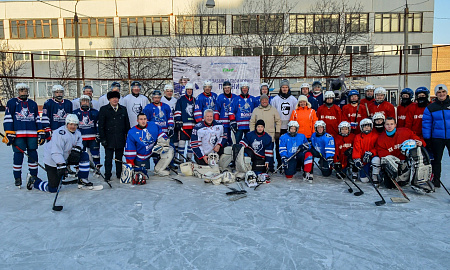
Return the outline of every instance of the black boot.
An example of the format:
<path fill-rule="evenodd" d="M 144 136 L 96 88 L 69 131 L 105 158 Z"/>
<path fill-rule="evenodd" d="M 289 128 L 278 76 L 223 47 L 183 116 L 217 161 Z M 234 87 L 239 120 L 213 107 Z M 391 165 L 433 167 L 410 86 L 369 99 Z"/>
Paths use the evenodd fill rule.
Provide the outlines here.
<path fill-rule="evenodd" d="M 87 179 L 83 179 L 79 178 L 78 181 L 78 185 L 81 186 L 79 185 L 86 186 L 93 186 L 93 183 L 89 182 Z"/>
<path fill-rule="evenodd" d="M 20 188 L 22 184 L 22 179 L 20 178 L 15 178 L 15 186 L 19 187 Z"/>

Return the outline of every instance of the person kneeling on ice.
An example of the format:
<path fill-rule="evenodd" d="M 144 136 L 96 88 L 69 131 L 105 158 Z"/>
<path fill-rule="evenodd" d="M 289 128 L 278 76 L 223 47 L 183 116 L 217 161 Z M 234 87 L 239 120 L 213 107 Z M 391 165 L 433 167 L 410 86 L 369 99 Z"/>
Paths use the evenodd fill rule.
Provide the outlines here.
<path fill-rule="evenodd" d="M 384 181 L 385 188 L 395 188 L 394 184 L 392 180 L 396 180 L 401 187 L 409 183 L 409 171 L 405 160 L 406 156 L 401 153 L 401 149 L 400 147 L 403 142 L 409 139 L 413 139 L 417 142 L 417 146 L 425 146 L 425 142 L 410 130 L 407 128 L 396 128 L 396 120 L 392 117 L 387 117 L 385 123 L 385 132 L 379 135 L 376 144 L 376 151 L 381 160 L 377 160 L 378 164 L 373 165 L 381 166 L 381 170 L 378 176 L 380 182 Z"/>
<path fill-rule="evenodd" d="M 280 137 L 280 147 L 279 149 L 283 167 L 286 178 L 291 179 L 297 170 L 296 168 L 298 163 L 304 164 L 303 169 L 304 170 L 303 177 L 304 180 L 312 178 L 310 174 L 310 169 L 312 162 L 312 154 L 309 152 L 305 152 L 310 149 L 310 144 L 304 134 L 298 132 L 299 126 L 298 122 L 293 120 L 288 123 L 288 132 Z M 308 172 L 306 169 L 308 166 Z"/>
<path fill-rule="evenodd" d="M 133 167 L 137 167 L 134 172 L 141 171 L 145 174 L 147 172 L 140 167 L 145 167 L 145 169 L 150 169 L 150 157 L 156 157 L 157 162 L 154 169 L 155 173 L 160 176 L 168 176 L 170 173 L 166 170 L 173 158 L 174 154 L 174 149 L 170 146 L 170 142 L 166 134 L 162 130 L 160 126 L 153 121 L 147 122 L 147 116 L 143 113 L 138 113 L 137 120 L 138 124 L 129 130 L 128 132 L 125 149 L 126 162 Z M 145 182 L 140 182 L 140 184 L 145 184 Z"/>
<path fill-rule="evenodd" d="M 240 142 L 241 145 L 244 146 L 244 164 L 246 160 L 245 157 L 250 157 L 251 161 L 251 168 L 249 165 L 247 171 L 253 170 L 256 175 L 267 172 L 269 168 L 269 164 L 273 161 L 273 145 L 272 138 L 269 134 L 265 132 L 265 124 L 264 120 L 256 120 L 255 130 L 248 133 L 243 138 Z M 236 160 L 241 164 L 243 163 L 239 160 Z"/>
<path fill-rule="evenodd" d="M 78 188 L 83 189 L 95 189 L 92 183 L 88 181 L 89 169 L 89 156 L 86 152 L 82 151 L 83 146 L 81 133 L 78 129 L 79 119 L 75 114 L 68 114 L 65 120 L 65 125 L 60 127 L 53 132 L 52 140 L 51 140 L 45 145 L 44 160 L 48 181 L 44 181 L 34 176 L 29 177 L 27 183 L 27 187 L 30 191 L 34 187 L 34 188 L 52 193 L 57 192 L 59 184 L 63 177 L 66 177 L 68 173 L 67 166 L 70 165 L 79 165 L 78 180 Z"/>
<path fill-rule="evenodd" d="M 370 118 L 366 118 L 360 121 L 360 129 L 361 133 L 355 136 L 352 154 L 353 163 L 357 169 L 358 167 L 359 173 L 360 181 L 365 183 L 369 182 L 369 178 L 368 178 L 367 174 L 372 169 L 372 178 L 375 185 L 378 185 L 378 180 L 377 180 L 380 169 L 380 165 L 379 158 L 376 151 L 376 143 L 378 138 L 378 134 L 373 128 L 373 123 Z"/>
<path fill-rule="evenodd" d="M 311 147 L 310 152 L 312 155 L 311 160 L 315 157 L 320 159 L 319 164 L 319 168 L 322 172 L 322 176 L 327 177 L 331 175 L 332 169 L 334 165 L 333 159 L 335 154 L 335 142 L 333 137 L 328 133 L 326 133 L 326 126 L 325 121 L 319 120 L 314 124 L 315 132 L 311 137 Z M 305 153 L 305 172 L 310 173 L 307 179 L 311 183 L 313 179 L 313 166 L 312 162 L 308 162 L 309 157 Z"/>
<path fill-rule="evenodd" d="M 334 136 L 335 142 L 335 148 L 336 154 L 334 157 L 334 170 L 335 168 L 337 178 L 341 180 L 346 178 L 347 170 L 350 168 L 348 160 L 352 158 L 350 153 L 352 150 L 355 134 L 351 133 L 351 124 L 346 121 L 342 121 L 338 126 L 338 135 Z M 355 181 L 357 178 L 357 174 L 358 170 L 353 165 L 352 170 L 352 177 Z"/>

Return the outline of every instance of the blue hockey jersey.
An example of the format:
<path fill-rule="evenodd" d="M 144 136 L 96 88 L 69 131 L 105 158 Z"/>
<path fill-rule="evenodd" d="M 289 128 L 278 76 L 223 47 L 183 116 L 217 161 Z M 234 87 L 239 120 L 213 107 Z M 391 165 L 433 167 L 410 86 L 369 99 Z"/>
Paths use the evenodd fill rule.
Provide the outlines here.
<path fill-rule="evenodd" d="M 253 110 L 259 105 L 255 97 L 250 95 L 246 98 L 240 95 L 233 99 L 231 104 L 231 108 L 229 116 L 230 121 L 236 121 L 239 129 L 249 129 L 249 124 Z"/>
<path fill-rule="evenodd" d="M 312 147 L 318 152 L 322 154 L 322 155 L 325 159 L 332 158 L 334 157 L 335 153 L 335 144 L 334 139 L 330 134 L 326 133 L 325 134 L 321 136 L 317 136 L 314 132 L 311 137 L 311 147 Z"/>
<path fill-rule="evenodd" d="M 191 147 L 196 157 L 200 159 L 212 152 L 214 147 L 217 145 L 225 146 L 227 141 L 227 135 L 224 131 L 223 125 L 214 120 L 209 127 L 204 121 L 196 124 L 192 132 L 191 143 Z"/>
<path fill-rule="evenodd" d="M 41 123 L 42 121 L 42 127 L 47 131 L 54 131 L 60 127 L 65 125 L 65 119 L 67 115 L 72 113 L 72 104 L 70 100 L 65 99 L 61 102 L 57 102 L 57 101 L 53 99 L 49 99 L 44 103 Z"/>
<path fill-rule="evenodd" d="M 183 123 L 183 129 L 193 129 L 193 128 L 195 124 L 194 114 L 195 98 L 191 97 L 186 96 L 188 95 L 184 95 L 180 97 L 180 98 L 177 102 L 175 108 L 175 112 L 174 117 L 175 121 L 182 121 Z"/>
<path fill-rule="evenodd" d="M 201 121 L 203 121 L 203 114 L 206 109 L 210 109 L 215 110 L 215 105 L 217 98 L 217 94 L 211 91 L 211 95 L 209 97 L 202 93 L 201 94 L 197 96 L 195 103 L 194 116 L 195 120 L 197 123 Z"/>
<path fill-rule="evenodd" d="M 224 125 L 225 128 L 229 128 L 230 124 L 229 115 L 231 104 L 231 103 L 236 97 L 237 96 L 233 94 L 232 93 L 230 98 L 226 97 L 223 93 L 218 96 L 217 101 L 215 107 L 215 120 Z"/>
<path fill-rule="evenodd" d="M 91 140 L 95 140 L 98 134 L 98 122 L 99 112 L 95 109 L 92 108 L 86 111 L 85 111 L 80 108 L 76 109 L 73 113 L 77 115 L 79 122 L 78 128 L 80 131 L 82 136 L 82 140 L 84 141 Z"/>
<path fill-rule="evenodd" d="M 297 133 L 295 137 L 290 136 L 287 132 L 280 137 L 280 142 L 279 146 L 280 156 L 283 157 L 289 158 L 294 154 L 297 152 L 299 146 L 303 144 L 308 142 L 308 141 L 305 135 L 301 133 Z"/>
<path fill-rule="evenodd" d="M 157 142 L 160 137 L 166 138 L 167 140 L 167 135 L 162 131 L 159 125 L 152 121 L 147 123 L 147 128 L 141 129 L 137 126 L 135 126 L 128 131 L 125 149 L 125 157 L 128 163 L 134 164 L 135 158 L 139 161 L 143 161 L 149 158 L 152 154 L 153 148 Z"/>
<path fill-rule="evenodd" d="M 5 131 L 16 131 L 16 137 L 37 137 L 37 131 L 43 128 L 42 127 L 38 111 L 38 107 L 36 103 L 32 100 L 28 99 L 24 101 L 18 98 L 11 98 L 7 103 L 5 112 L 3 125 Z"/>
<path fill-rule="evenodd" d="M 318 103 L 318 105 L 319 107 L 324 104 L 323 95 L 322 91 L 319 95 L 315 96 L 317 95 L 315 95 L 311 92 L 310 91 L 310 95 L 316 99 Z"/>
<path fill-rule="evenodd" d="M 144 108 L 143 112 L 147 117 L 147 121 L 154 121 L 161 128 L 163 132 L 167 132 L 168 127 L 170 126 L 174 126 L 173 115 L 170 106 L 164 103 L 160 103 L 160 106 L 156 106 L 154 103 L 150 103 Z"/>
<path fill-rule="evenodd" d="M 243 146 L 251 149 L 255 155 L 265 159 L 265 162 L 268 163 L 273 160 L 273 145 L 272 138 L 269 134 L 265 132 L 261 135 L 258 135 L 255 131 L 248 132 L 240 142 Z"/>

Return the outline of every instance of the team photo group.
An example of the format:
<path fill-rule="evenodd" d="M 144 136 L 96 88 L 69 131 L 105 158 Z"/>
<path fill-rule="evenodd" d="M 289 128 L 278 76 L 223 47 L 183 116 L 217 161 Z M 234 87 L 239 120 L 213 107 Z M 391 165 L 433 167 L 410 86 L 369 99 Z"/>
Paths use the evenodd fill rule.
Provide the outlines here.
<path fill-rule="evenodd" d="M 441 187 L 441 162 L 445 147 L 450 150 L 450 103 L 447 86 L 440 84 L 434 89 L 435 99 L 431 100 L 430 90 L 425 87 L 403 89 L 400 93 L 401 103 L 396 107 L 387 101 L 386 88 L 368 85 L 361 91 L 346 88 L 344 81 L 335 80 L 325 87 L 319 81 L 302 84 L 298 98 L 294 96 L 288 80 L 281 80 L 279 89 L 270 90 L 267 82 L 260 85 L 259 96 L 250 95 L 250 85 L 247 81 L 221 83 L 221 90 L 213 89 L 212 80 L 192 84 L 184 75 L 178 83 L 165 85 L 161 90 L 153 90 L 149 97 L 142 94 L 142 84 L 136 81 L 130 84 L 130 93 L 122 98 L 120 82 L 111 83 L 109 92 L 97 100 L 93 99 L 93 87 L 86 85 L 81 96 L 71 101 L 65 98 L 65 88 L 59 84 L 52 87 L 52 98 L 45 101 L 41 114 L 36 102 L 29 98 L 29 86 L 23 82 L 16 85 L 17 97 L 8 100 L 5 112 L 3 142 L 12 148 L 14 185 L 20 188 L 22 184 L 22 165 L 27 157 L 29 171 L 24 182 L 28 190 L 35 189 L 54 193 L 66 183 L 68 175 L 74 175 L 77 188 L 91 190 L 102 189 L 103 185 L 94 185 L 89 179 L 90 174 L 101 176 L 108 185 L 112 182 L 141 185 L 155 177 L 170 177 L 175 175 L 194 176 L 214 185 L 243 181 L 249 188 L 270 182 L 270 177 L 278 173 L 286 179 L 314 182 L 314 174 L 345 181 L 371 183 L 376 188 L 399 188 L 407 185 L 422 195 Z M 204 90 L 194 98 L 194 89 Z M 47 173 L 42 172 L 38 175 L 38 166 Z M 233 85 L 239 94 L 232 93 Z M 38 148 L 44 158 L 39 159 Z"/>

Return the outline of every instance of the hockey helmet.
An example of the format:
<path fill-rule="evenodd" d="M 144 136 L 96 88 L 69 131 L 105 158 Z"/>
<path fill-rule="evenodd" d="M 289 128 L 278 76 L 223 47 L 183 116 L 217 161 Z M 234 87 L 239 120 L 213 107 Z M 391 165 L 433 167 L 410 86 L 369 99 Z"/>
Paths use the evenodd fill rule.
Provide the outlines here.
<path fill-rule="evenodd" d="M 89 90 L 93 91 L 93 87 L 89 85 L 87 85 L 83 87 L 83 91 L 87 90 L 85 89 L 91 89 Z"/>
<path fill-rule="evenodd" d="M 173 91 L 174 88 L 172 84 L 166 84 L 164 87 L 164 91 L 169 90 L 167 89 L 171 89 Z"/>
<path fill-rule="evenodd" d="M 296 121 L 291 120 L 288 124 L 287 127 L 288 127 L 288 131 L 289 135 L 294 136 L 298 133 L 299 127 L 299 123 Z M 291 127 L 295 127 L 295 133 L 294 133 L 290 131 Z"/>
<path fill-rule="evenodd" d="M 255 187 L 257 184 L 257 177 L 254 171 L 247 171 L 247 173 L 245 175 L 245 183 L 246 183 L 248 187 Z"/>
<path fill-rule="evenodd" d="M 350 123 L 346 121 L 342 121 L 338 126 L 338 130 L 340 135 L 345 137 L 349 136 L 351 129 L 351 125 Z M 347 134 L 343 134 L 341 131 L 342 127 L 343 128 L 346 127 L 348 128 L 348 132 Z"/>
<path fill-rule="evenodd" d="M 383 119 L 383 123 L 385 120 L 385 116 L 382 112 L 378 112 L 374 114 L 372 118 L 373 122 L 375 122 L 375 120 L 379 119 Z"/>
<path fill-rule="evenodd" d="M 417 144 L 415 140 L 411 139 L 407 139 L 409 140 L 406 140 L 402 143 L 400 149 L 401 147 L 401 153 L 406 156 L 408 155 L 410 150 L 416 148 Z"/>
<path fill-rule="evenodd" d="M 424 93 L 428 98 L 430 94 L 430 90 L 426 87 L 418 87 L 415 91 L 415 97 L 417 100 L 417 97 L 420 93 Z"/>
<path fill-rule="evenodd" d="M 120 90 L 121 86 L 119 82 L 113 82 L 110 87 L 111 89 L 118 88 L 119 88 Z"/>
<path fill-rule="evenodd" d="M 309 89 L 310 88 L 310 84 L 308 83 L 303 83 L 300 88 L 302 89 L 303 88 L 308 88 Z"/>
<path fill-rule="evenodd" d="M 402 98 L 403 94 L 408 94 L 409 96 L 409 98 L 412 102 L 414 98 L 414 91 L 410 88 L 404 88 L 401 92 L 400 96 L 401 96 Z"/>
<path fill-rule="evenodd" d="M 141 84 L 139 81 L 133 81 L 130 85 L 132 89 L 134 86 L 138 86 L 140 89 L 142 85 Z"/>
<path fill-rule="evenodd" d="M 360 94 L 358 90 L 350 90 L 347 95 L 349 98 L 354 95 L 357 95 L 359 99 L 360 95 Z"/>
<path fill-rule="evenodd" d="M 205 80 L 203 84 L 203 88 L 208 87 L 212 87 L 212 82 L 209 80 Z"/>
<path fill-rule="evenodd" d="M 312 85 L 313 89 L 314 88 L 317 86 L 318 86 L 322 87 L 322 83 L 319 81 L 314 81 Z"/>
<path fill-rule="evenodd" d="M 263 83 L 260 85 L 260 89 L 262 89 L 263 86 L 266 86 L 269 90 L 269 84 L 267 83 Z"/>
<path fill-rule="evenodd" d="M 362 133 L 367 134 L 368 134 L 372 131 L 373 127 L 373 123 L 371 119 L 370 118 L 366 118 L 361 120 L 359 126 L 360 124 L 360 129 Z M 370 126 L 370 130 L 368 131 L 364 131 L 364 127 L 366 126 Z"/>
<path fill-rule="evenodd" d="M 368 91 L 369 90 L 375 90 L 375 87 L 372 85 L 368 85 L 364 88 L 364 92 Z"/>
<path fill-rule="evenodd" d="M 87 95 L 81 95 L 79 99 L 80 103 L 81 103 L 82 100 L 89 100 L 87 101 L 91 102 L 91 97 Z"/>
<path fill-rule="evenodd" d="M 188 83 L 185 85 L 185 89 L 194 89 L 194 87 L 193 83 Z"/>
<path fill-rule="evenodd" d="M 52 90 L 53 93 L 57 91 L 64 91 L 64 87 L 61 85 L 53 85 Z"/>
<path fill-rule="evenodd" d="M 218 164 L 219 160 L 219 155 L 215 152 L 211 152 L 213 153 L 208 154 L 208 165 L 213 166 Z"/>
<path fill-rule="evenodd" d="M 314 127 L 316 133 L 320 136 L 324 134 L 325 134 L 326 130 L 326 124 L 323 120 L 319 120 L 315 122 Z M 323 128 L 323 132 L 321 133 L 318 132 L 317 129 L 319 127 L 322 126 Z"/>
<path fill-rule="evenodd" d="M 326 91 L 324 94 L 324 99 L 325 101 L 328 97 L 329 98 L 335 99 L 335 93 L 331 91 Z"/>
<path fill-rule="evenodd" d="M 24 89 L 30 90 L 28 89 L 30 89 L 28 85 L 24 83 L 18 83 L 17 85 L 16 83 L 15 89 L 18 91 Z"/>
<path fill-rule="evenodd" d="M 241 82 L 240 83 L 240 88 L 241 90 L 244 86 L 245 87 L 249 88 L 249 83 L 247 81 L 243 81 Z"/>
<path fill-rule="evenodd" d="M 79 124 L 79 120 L 77 116 L 74 114 L 69 114 L 66 116 L 65 123 L 66 125 L 71 124 L 77 124 L 77 125 Z"/>
<path fill-rule="evenodd" d="M 231 82 L 229 81 L 225 81 L 223 84 L 223 86 L 231 86 Z"/>

